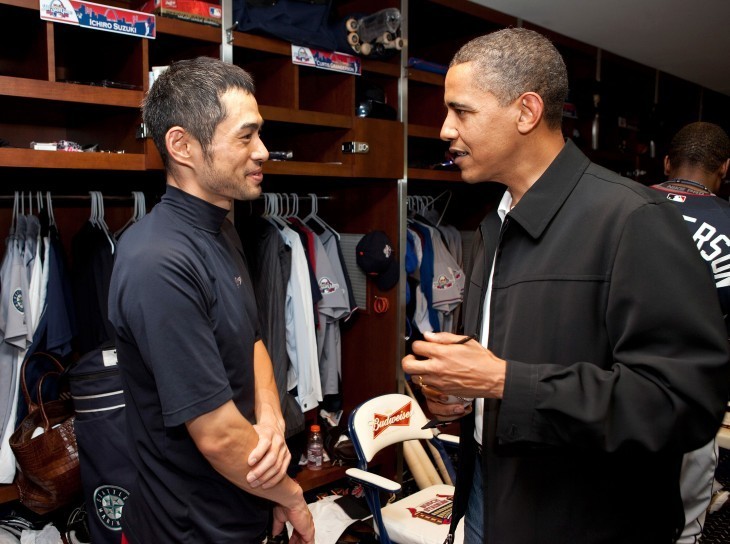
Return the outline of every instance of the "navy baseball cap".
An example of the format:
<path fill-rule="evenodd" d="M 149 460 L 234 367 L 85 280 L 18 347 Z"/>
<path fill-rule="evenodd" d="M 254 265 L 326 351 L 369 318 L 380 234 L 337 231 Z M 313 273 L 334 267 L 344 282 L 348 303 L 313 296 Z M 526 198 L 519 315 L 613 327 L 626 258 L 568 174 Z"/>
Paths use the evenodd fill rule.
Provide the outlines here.
<path fill-rule="evenodd" d="M 389 238 L 383 231 L 377 230 L 365 235 L 358 243 L 356 247 L 356 261 L 358 265 L 380 290 L 387 291 L 398 283 L 400 273 L 399 265 Z"/>

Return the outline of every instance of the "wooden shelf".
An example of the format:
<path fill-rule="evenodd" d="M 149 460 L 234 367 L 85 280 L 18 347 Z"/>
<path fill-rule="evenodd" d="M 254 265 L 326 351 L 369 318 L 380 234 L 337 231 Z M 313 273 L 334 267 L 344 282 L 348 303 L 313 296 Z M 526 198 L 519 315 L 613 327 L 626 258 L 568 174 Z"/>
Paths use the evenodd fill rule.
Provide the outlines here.
<path fill-rule="evenodd" d="M 0 4 L 36 10 L 39 11 L 39 2 L 36 0 L 0 0 Z"/>
<path fill-rule="evenodd" d="M 277 39 L 241 32 L 233 32 L 233 46 L 281 55 L 287 56 L 291 57 L 291 44 Z"/>
<path fill-rule="evenodd" d="M 340 466 L 334 466 L 329 462 L 324 465 L 322 469 L 318 471 L 313 471 L 306 468 L 302 469 L 294 478 L 300 485 L 304 491 L 308 491 L 324 485 L 332 483 L 346 476 L 345 472 L 348 467 Z"/>
<path fill-rule="evenodd" d="M 408 124 L 408 136 L 415 137 L 434 139 L 440 140 L 440 133 L 441 127 L 436 127 L 424 125 Z"/>
<path fill-rule="evenodd" d="M 143 90 L 132 90 L 68 83 L 4 76 L 0 76 L 0 95 L 37 99 L 114 106 L 139 109 L 143 96 Z"/>
<path fill-rule="evenodd" d="M 145 155 L 141 154 L 93 153 L 54 151 L 41 151 L 29 149 L 11 148 L 0 148 L 0 167 L 41 168 L 98 170 L 117 170 L 140 171 L 145 170 Z"/>
<path fill-rule="evenodd" d="M 463 181 L 461 176 L 461 172 L 457 171 L 435 170 L 430 169 L 408 168 L 408 179 L 414 179 L 440 181 L 457 182 L 462 183 Z"/>
<path fill-rule="evenodd" d="M 444 75 L 417 69 L 409 66 L 408 71 L 408 79 L 411 81 L 443 87 L 444 85 L 445 79 Z"/>
<path fill-rule="evenodd" d="M 222 39 L 222 32 L 220 27 L 216 27 L 209 25 L 182 20 L 156 15 L 157 34 L 165 34 L 178 36 L 216 43 L 220 43 Z"/>
<path fill-rule="evenodd" d="M 264 174 L 314 176 L 337 177 L 347 177 L 351 175 L 351 168 L 349 164 L 335 163 L 324 163 L 289 161 L 267 161 L 263 167 Z"/>
<path fill-rule="evenodd" d="M 400 77 L 400 65 L 375 60 L 363 59 L 362 68 L 363 72 L 370 72 L 395 77 Z"/>
<path fill-rule="evenodd" d="M 350 129 L 353 125 L 353 121 L 351 116 L 321 112 L 302 110 L 273 106 L 260 105 L 259 109 L 262 116 L 266 121 L 275 121 L 337 128 Z"/>

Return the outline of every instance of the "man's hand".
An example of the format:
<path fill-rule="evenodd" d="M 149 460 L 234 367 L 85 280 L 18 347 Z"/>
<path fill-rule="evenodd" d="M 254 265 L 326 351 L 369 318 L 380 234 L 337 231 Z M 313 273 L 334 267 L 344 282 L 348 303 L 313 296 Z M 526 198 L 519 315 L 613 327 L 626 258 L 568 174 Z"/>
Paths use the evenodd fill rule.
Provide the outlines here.
<path fill-rule="evenodd" d="M 427 386 L 425 383 L 421 390 L 425 397 L 429 411 L 440 421 L 444 422 L 456 420 L 472 412 L 473 408 L 473 404 L 464 402 L 460 400 L 453 395 L 448 395 L 433 387 Z"/>
<path fill-rule="evenodd" d="M 274 517 L 272 529 L 272 534 L 277 535 L 283 530 L 287 521 L 292 524 L 294 531 L 288 540 L 292 544 L 307 544 L 314 543 L 314 523 L 310 512 L 302 496 L 300 495 L 301 499 L 291 506 L 278 505 L 274 507 L 273 512 Z"/>
<path fill-rule="evenodd" d="M 267 424 L 257 424 L 253 426 L 259 437 L 259 441 L 248 457 L 248 463 L 251 468 L 246 477 L 249 484 L 254 488 L 261 486 L 262 489 L 268 489 L 279 483 L 285 476 L 291 457 L 290 453 L 286 445 L 283 432 L 277 427 Z"/>
<path fill-rule="evenodd" d="M 506 361 L 497 357 L 475 340 L 459 343 L 465 337 L 448 333 L 424 333 L 425 341 L 414 341 L 412 348 L 415 355 L 408 355 L 402 359 L 403 370 L 411 376 L 414 383 L 420 386 L 427 399 L 429 410 L 441 420 L 455 419 L 469 413 L 471 407 L 448 395 L 470 398 L 502 398 L 506 371 Z"/>

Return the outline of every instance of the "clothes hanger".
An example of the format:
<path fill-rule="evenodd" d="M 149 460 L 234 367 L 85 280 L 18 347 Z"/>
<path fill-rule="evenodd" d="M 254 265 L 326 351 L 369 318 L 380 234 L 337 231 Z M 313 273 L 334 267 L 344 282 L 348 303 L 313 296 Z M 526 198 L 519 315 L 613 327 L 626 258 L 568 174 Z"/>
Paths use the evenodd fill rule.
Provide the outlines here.
<path fill-rule="evenodd" d="M 90 223 L 94 226 L 97 226 L 96 215 L 97 212 L 96 207 L 96 198 L 97 200 L 96 194 L 93 190 L 89 192 L 90 198 L 90 215 L 88 221 Z"/>
<path fill-rule="evenodd" d="M 292 213 L 291 217 L 293 217 L 299 219 L 298 215 L 299 213 L 299 202 L 298 195 L 295 193 L 290 193 L 290 195 L 292 199 Z"/>
<path fill-rule="evenodd" d="M 321 228 L 329 231 L 336 236 L 338 241 L 341 239 L 340 234 L 322 219 L 318 214 L 318 196 L 314 193 L 309 193 L 311 204 L 311 208 L 310 213 L 301 221 L 309 225 L 313 223 Z"/>
<path fill-rule="evenodd" d="M 448 206 L 452 197 L 452 191 L 450 190 L 446 190 L 437 197 L 434 200 L 434 205 L 436 200 L 445 194 L 447 195 L 447 199 L 445 204 L 442 210 L 442 212 L 437 221 L 436 224 L 437 227 L 440 226 Z"/>
<path fill-rule="evenodd" d="M 101 192 L 97 191 L 91 191 L 90 194 L 92 198 L 92 206 L 95 223 L 93 224 L 102 230 L 110 245 L 111 253 L 114 254 L 115 248 L 115 244 L 113 238 L 110 233 L 104 217 L 104 213 L 103 196 Z"/>
<path fill-rule="evenodd" d="M 16 233 L 17 227 L 17 218 L 19 207 L 19 192 L 14 190 L 14 202 L 11 223 L 10 230 L 9 234 L 12 235 Z"/>
<path fill-rule="evenodd" d="M 133 192 L 135 199 L 135 221 L 139 221 L 143 217 L 146 215 L 146 203 L 145 196 L 144 192 L 140 191 Z"/>
<path fill-rule="evenodd" d="M 46 202 L 48 210 L 49 226 L 56 227 L 55 217 L 52 204 L 52 200 L 50 191 L 46 191 Z"/>
<path fill-rule="evenodd" d="M 143 210 L 140 214 L 140 200 L 144 201 L 144 195 L 142 192 L 134 191 L 132 192 L 134 199 L 134 201 L 132 214 L 125 224 L 121 228 L 114 232 L 114 238 L 117 239 L 122 235 L 127 228 L 140 219 L 144 216 L 144 208 L 141 209 Z"/>
<path fill-rule="evenodd" d="M 278 228 L 279 228 L 280 230 L 288 226 L 279 215 L 279 207 L 278 194 L 274 193 L 264 193 L 266 208 L 264 217 Z"/>

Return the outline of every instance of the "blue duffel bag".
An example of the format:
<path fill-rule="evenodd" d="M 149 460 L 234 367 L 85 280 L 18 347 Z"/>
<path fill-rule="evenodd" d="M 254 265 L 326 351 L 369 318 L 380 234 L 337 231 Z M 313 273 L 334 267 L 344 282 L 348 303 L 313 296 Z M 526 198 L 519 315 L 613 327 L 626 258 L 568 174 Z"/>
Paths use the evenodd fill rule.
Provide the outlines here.
<path fill-rule="evenodd" d="M 87 512 L 87 520 L 92 544 L 120 544 L 122 535 L 121 524 L 124 503 L 127 499 L 136 472 L 129 454 L 125 432 L 125 404 L 121 379 L 114 347 L 104 347 L 87 352 L 75 363 L 68 368 L 69 386 L 76 416 L 74 426 L 78 447 L 83 494 Z"/>

